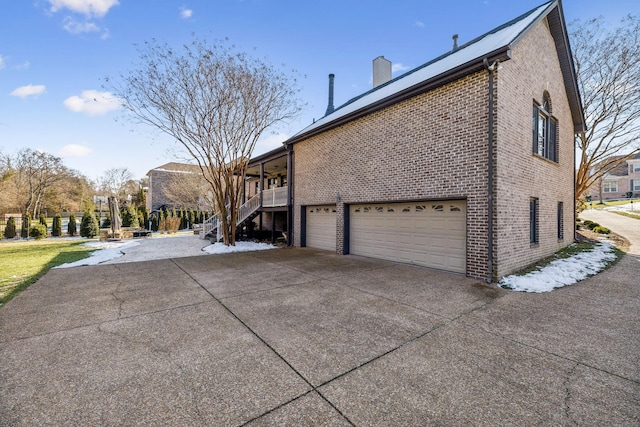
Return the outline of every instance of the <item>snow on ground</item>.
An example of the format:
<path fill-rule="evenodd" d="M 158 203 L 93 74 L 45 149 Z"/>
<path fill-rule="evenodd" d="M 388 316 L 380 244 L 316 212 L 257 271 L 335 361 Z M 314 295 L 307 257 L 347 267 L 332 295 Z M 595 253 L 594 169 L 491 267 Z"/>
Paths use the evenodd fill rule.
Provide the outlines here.
<path fill-rule="evenodd" d="M 114 260 L 124 255 L 124 250 L 140 245 L 142 243 L 155 247 L 158 245 L 153 245 L 153 239 L 146 239 L 143 241 L 121 241 L 101 242 L 93 241 L 83 244 L 91 249 L 96 249 L 89 257 L 72 263 L 63 264 L 54 268 L 65 268 L 90 265 L 95 265 Z M 221 243 L 216 243 L 202 248 L 202 255 L 211 254 L 220 254 L 264 250 L 278 248 L 271 244 L 248 242 L 236 242 L 236 246 L 226 246 Z M 152 251 L 133 257 L 136 261 L 141 261 L 139 258 L 152 259 L 175 256 L 177 244 L 167 254 L 161 253 L 164 251 Z M 173 238 L 183 237 L 184 242 L 179 242 L 183 245 L 193 246 L 192 240 L 198 245 L 203 241 L 199 239 L 194 239 L 189 236 L 173 236 Z M 127 251 L 129 257 L 132 251 Z"/>
<path fill-rule="evenodd" d="M 104 242 L 100 241 L 93 241 L 82 244 L 91 249 L 96 249 L 88 258 L 82 259 L 75 262 L 63 264 L 53 268 L 65 268 L 89 265 L 96 265 L 119 257 L 123 255 L 121 251 L 122 249 L 129 248 L 139 245 L 140 241 L 108 241 Z"/>
<path fill-rule="evenodd" d="M 616 257 L 613 244 L 603 242 L 598 244 L 590 251 L 585 251 L 564 259 L 557 259 L 540 269 L 521 276 L 512 275 L 504 277 L 499 281 L 498 285 L 515 291 L 534 292 L 538 293 L 551 291 L 557 288 L 573 284 L 588 277 L 596 274 L 605 268 L 608 262 L 613 261 Z M 72 263 L 64 264 L 54 268 L 64 268 L 88 265 L 94 265 L 113 260 L 123 255 L 123 250 L 140 245 L 142 241 L 123 241 L 103 242 L 91 241 L 83 245 L 95 250 L 89 257 Z M 236 242 L 236 246 L 226 246 L 221 243 L 215 243 L 202 248 L 202 254 L 221 254 L 273 249 L 278 248 L 272 244 L 249 242 Z M 151 244 L 152 238 L 144 241 Z M 157 257 L 159 253 L 151 252 Z M 202 242 L 198 238 L 197 243 Z"/>
<path fill-rule="evenodd" d="M 538 293 L 545 292 L 549 292 L 557 288 L 573 284 L 590 276 L 597 274 L 606 267 L 607 263 L 613 261 L 616 257 L 613 244 L 603 242 L 596 245 L 592 251 L 585 251 L 574 255 L 568 258 L 555 260 L 539 270 L 531 272 L 521 276 L 512 275 L 504 277 L 499 281 L 498 286 L 509 288 L 516 291 L 533 292 Z"/>
<path fill-rule="evenodd" d="M 215 243 L 211 245 L 204 247 L 202 250 L 209 254 L 221 254 L 238 252 L 242 252 L 263 250 L 274 249 L 278 247 L 270 244 L 263 243 L 247 242 L 236 242 L 236 246 L 226 246 L 222 243 Z"/>
<path fill-rule="evenodd" d="M 625 211 L 640 214 L 640 202 L 636 202 L 632 203 L 631 202 L 626 204 L 620 205 L 609 206 L 602 208 L 602 210 L 611 211 Z"/>

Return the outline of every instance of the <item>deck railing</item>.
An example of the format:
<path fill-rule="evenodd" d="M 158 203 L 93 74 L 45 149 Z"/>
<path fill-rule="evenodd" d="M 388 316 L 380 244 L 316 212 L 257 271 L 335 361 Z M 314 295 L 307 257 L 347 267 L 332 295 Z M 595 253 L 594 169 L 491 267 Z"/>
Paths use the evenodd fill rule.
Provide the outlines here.
<path fill-rule="evenodd" d="M 274 207 L 287 206 L 288 198 L 288 187 L 279 187 L 266 190 L 263 191 L 263 207 Z"/>
<path fill-rule="evenodd" d="M 240 206 L 236 223 L 238 226 L 261 207 L 274 207 L 287 206 L 288 198 L 288 187 L 279 187 L 262 191 L 262 206 L 261 203 L 261 193 L 256 194 L 242 205 Z M 220 214 L 218 213 L 203 221 L 200 237 L 204 239 L 215 231 L 218 242 L 222 237 L 221 222 Z"/>

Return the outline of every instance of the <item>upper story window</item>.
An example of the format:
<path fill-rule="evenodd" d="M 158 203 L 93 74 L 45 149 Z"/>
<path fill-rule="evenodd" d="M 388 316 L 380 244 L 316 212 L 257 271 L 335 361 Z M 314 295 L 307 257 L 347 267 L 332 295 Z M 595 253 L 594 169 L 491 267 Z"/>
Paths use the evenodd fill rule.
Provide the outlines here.
<path fill-rule="evenodd" d="M 604 180 L 603 183 L 603 192 L 607 193 L 612 192 L 618 192 L 618 181 Z"/>
<path fill-rule="evenodd" d="M 533 143 L 532 147 L 533 153 L 558 163 L 558 146 L 557 142 L 558 124 L 557 119 L 551 116 L 551 105 L 548 93 L 544 93 L 542 105 L 534 101 L 533 108 L 533 118 L 532 122 L 533 132 Z"/>
<path fill-rule="evenodd" d="M 631 165 L 631 173 L 640 173 L 640 163 L 635 163 Z"/>

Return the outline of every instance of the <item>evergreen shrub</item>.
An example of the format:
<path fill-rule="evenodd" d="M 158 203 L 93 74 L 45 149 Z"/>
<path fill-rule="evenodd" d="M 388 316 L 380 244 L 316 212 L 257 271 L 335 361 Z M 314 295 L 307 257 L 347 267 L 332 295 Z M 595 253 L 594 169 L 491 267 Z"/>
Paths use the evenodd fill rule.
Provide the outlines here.
<path fill-rule="evenodd" d="M 4 233 L 4 237 L 8 239 L 12 239 L 15 238 L 17 233 L 16 226 L 15 218 L 10 216 L 5 227 Z"/>
<path fill-rule="evenodd" d="M 98 222 L 97 224 L 96 218 L 91 212 L 85 211 L 81 220 L 80 231 L 80 236 L 87 238 L 94 238 L 98 235 L 99 231 Z"/>
<path fill-rule="evenodd" d="M 74 236 L 77 232 L 77 227 L 75 214 L 72 213 L 69 218 L 69 220 L 67 228 L 67 234 L 70 236 Z"/>
<path fill-rule="evenodd" d="M 47 235 L 47 227 L 41 223 L 39 223 L 32 225 L 29 229 L 29 236 L 38 240 L 45 238 Z"/>
<path fill-rule="evenodd" d="M 56 237 L 60 237 L 62 234 L 62 221 L 61 216 L 59 213 L 54 216 L 53 220 L 52 229 L 52 236 Z"/>

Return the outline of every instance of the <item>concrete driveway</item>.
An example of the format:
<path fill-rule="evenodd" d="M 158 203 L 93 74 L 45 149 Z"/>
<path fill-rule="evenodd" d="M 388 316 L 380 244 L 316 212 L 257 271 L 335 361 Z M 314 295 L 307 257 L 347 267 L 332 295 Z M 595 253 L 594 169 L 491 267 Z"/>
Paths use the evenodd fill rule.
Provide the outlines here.
<path fill-rule="evenodd" d="M 630 244 L 629 250 L 629 254 L 640 255 L 640 221 L 636 219 L 623 216 L 604 210 L 589 209 L 580 213 L 580 218 L 584 219 L 588 219 L 592 221 L 597 222 L 617 233 L 622 235 L 629 240 Z"/>
<path fill-rule="evenodd" d="M 53 270 L 0 310 L 0 426 L 80 425 L 184 425 L 195 426 L 328 425 L 639 425 L 640 413 L 640 258 L 629 255 L 609 271 L 585 281 L 547 294 L 514 293 L 459 276 L 418 267 L 306 249 L 281 249 L 259 252 L 193 257 Z"/>

